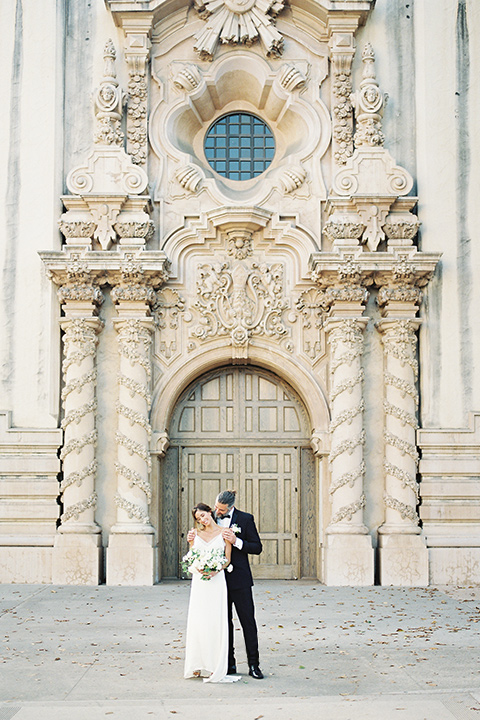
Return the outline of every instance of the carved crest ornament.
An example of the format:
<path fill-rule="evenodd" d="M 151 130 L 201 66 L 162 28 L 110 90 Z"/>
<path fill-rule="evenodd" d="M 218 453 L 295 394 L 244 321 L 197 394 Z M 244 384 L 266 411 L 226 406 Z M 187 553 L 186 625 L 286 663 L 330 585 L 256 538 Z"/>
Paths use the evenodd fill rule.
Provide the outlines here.
<path fill-rule="evenodd" d="M 283 50 L 283 37 L 274 25 L 274 19 L 283 8 L 284 4 L 283 0 L 194 0 L 194 5 L 201 18 L 206 21 L 206 27 L 195 35 L 195 43 L 194 48 L 203 60 L 212 60 L 218 44 L 244 44 L 249 46 L 259 39 L 267 56 L 277 57 L 281 55 Z"/>
<path fill-rule="evenodd" d="M 201 339 L 230 334 L 232 344 L 237 347 L 245 346 L 253 334 L 279 338 L 288 332 L 282 321 L 282 313 L 289 305 L 283 294 L 283 266 L 278 263 L 272 265 L 238 262 L 232 266 L 227 263 L 199 265 L 197 277 L 197 299 L 194 305 L 202 317 L 192 334 Z"/>

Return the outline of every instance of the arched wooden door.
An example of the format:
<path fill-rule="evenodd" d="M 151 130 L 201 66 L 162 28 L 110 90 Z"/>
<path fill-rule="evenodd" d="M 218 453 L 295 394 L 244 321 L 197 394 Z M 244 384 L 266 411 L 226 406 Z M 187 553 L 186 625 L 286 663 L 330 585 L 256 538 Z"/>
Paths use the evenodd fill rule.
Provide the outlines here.
<path fill-rule="evenodd" d="M 181 397 L 174 412 L 170 430 L 171 445 L 165 458 L 162 475 L 163 489 L 163 527 L 161 549 L 163 577 L 177 577 L 180 556 L 186 551 L 186 533 L 192 522 L 190 510 L 199 500 L 213 505 L 216 496 L 221 489 L 237 489 L 237 507 L 254 514 L 264 548 L 261 556 L 250 558 L 254 574 L 258 578 L 294 578 L 302 574 L 312 575 L 312 569 L 305 570 L 305 565 L 314 563 L 311 547 L 304 549 L 309 558 L 301 558 L 299 515 L 301 504 L 309 507 L 314 529 L 315 502 L 311 502 L 315 492 L 309 436 L 308 418 L 301 402 L 292 389 L 275 376 L 260 369 L 232 367 L 210 373 L 193 384 Z M 306 493 L 302 504 L 302 489 Z"/>

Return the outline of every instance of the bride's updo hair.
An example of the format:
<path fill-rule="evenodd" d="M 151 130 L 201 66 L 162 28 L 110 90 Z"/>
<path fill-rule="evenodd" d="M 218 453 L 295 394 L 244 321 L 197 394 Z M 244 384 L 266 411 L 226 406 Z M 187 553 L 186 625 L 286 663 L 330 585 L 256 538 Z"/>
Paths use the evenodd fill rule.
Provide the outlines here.
<path fill-rule="evenodd" d="M 197 511 L 208 512 L 212 517 L 213 519 L 213 512 L 212 508 L 208 505 L 204 503 L 198 503 L 192 510 L 192 516 L 196 526 L 198 522 L 196 518 L 196 513 Z"/>

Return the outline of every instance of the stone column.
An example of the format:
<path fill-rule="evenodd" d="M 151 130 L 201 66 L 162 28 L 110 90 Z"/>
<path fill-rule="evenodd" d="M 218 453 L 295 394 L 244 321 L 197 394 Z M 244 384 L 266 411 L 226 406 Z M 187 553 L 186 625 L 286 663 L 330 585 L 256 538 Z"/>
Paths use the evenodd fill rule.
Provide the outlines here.
<path fill-rule="evenodd" d="M 365 434 L 363 423 L 364 402 L 363 395 L 363 370 L 361 364 L 364 343 L 363 334 L 368 318 L 344 318 L 333 315 L 327 322 L 326 327 L 330 348 L 331 391 L 330 395 L 332 416 L 330 425 L 331 447 L 329 460 L 331 477 L 329 492 L 332 504 L 332 517 L 326 532 L 327 536 L 325 555 L 325 580 L 327 585 L 364 585 L 373 584 L 373 549 L 368 531 L 363 521 L 363 511 L 366 501 L 363 489 L 365 470 L 364 454 Z"/>
<path fill-rule="evenodd" d="M 416 479 L 418 459 L 416 443 L 418 395 L 416 385 L 418 373 L 416 332 L 421 320 L 394 318 L 379 321 L 378 328 L 382 335 L 384 351 L 384 386 L 385 390 L 384 407 L 385 417 L 384 422 L 385 522 L 379 529 L 380 580 L 382 585 L 428 585 L 428 551 L 422 536 L 416 509 L 419 501 L 419 487 Z"/>
<path fill-rule="evenodd" d="M 119 364 L 117 413 L 118 423 L 116 434 L 117 450 L 117 461 L 115 465 L 117 476 L 117 491 L 115 497 L 117 520 L 111 530 L 107 554 L 107 585 L 152 585 L 156 578 L 156 550 L 154 540 L 154 529 L 150 521 L 149 508 L 152 492 L 150 481 L 151 464 L 150 449 L 151 426 L 149 421 L 151 368 L 150 354 L 154 321 L 150 314 L 150 307 L 155 297 L 154 289 L 143 275 L 140 263 L 128 253 L 122 271 L 122 281 L 113 288 L 112 297 L 118 308 L 118 318 L 113 321 L 118 334 Z"/>
<path fill-rule="evenodd" d="M 371 539 L 363 520 L 363 511 L 366 501 L 363 489 L 365 470 L 364 455 L 365 433 L 363 425 L 364 400 L 363 395 L 363 370 L 361 361 L 364 345 L 363 333 L 368 321 L 362 314 L 369 295 L 365 286 L 371 282 L 371 271 L 363 267 L 361 250 L 353 245 L 342 252 L 315 256 L 311 261 L 313 281 L 323 290 L 322 305 L 330 308 L 324 326 L 329 345 L 330 389 L 330 484 L 329 493 L 332 504 L 331 520 L 326 530 L 324 557 L 324 576 L 326 585 L 371 585 L 374 580 L 374 557 Z"/>
<path fill-rule="evenodd" d="M 58 293 L 64 302 L 65 319 L 60 320 L 64 335 L 63 377 L 64 385 L 62 396 L 64 416 L 61 426 L 64 431 L 64 444 L 60 455 L 63 465 L 63 479 L 61 485 L 61 496 L 63 508 L 53 554 L 52 582 L 62 584 L 82 584 L 97 585 L 100 580 L 101 542 L 100 529 L 95 520 L 97 497 L 95 486 L 97 466 L 96 457 L 97 432 L 96 427 L 96 368 L 95 363 L 98 334 L 104 325 L 95 314 L 95 304 L 103 299 L 99 289 L 93 286 L 63 286 Z"/>

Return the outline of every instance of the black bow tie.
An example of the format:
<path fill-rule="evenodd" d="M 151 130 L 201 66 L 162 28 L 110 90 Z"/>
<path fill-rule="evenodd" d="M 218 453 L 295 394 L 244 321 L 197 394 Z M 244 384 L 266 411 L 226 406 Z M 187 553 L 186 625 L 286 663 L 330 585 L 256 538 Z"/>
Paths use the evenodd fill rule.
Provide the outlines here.
<path fill-rule="evenodd" d="M 230 519 L 231 517 L 232 516 L 228 514 L 228 515 L 219 516 L 219 519 L 223 519 L 222 520 L 226 519 Z"/>

